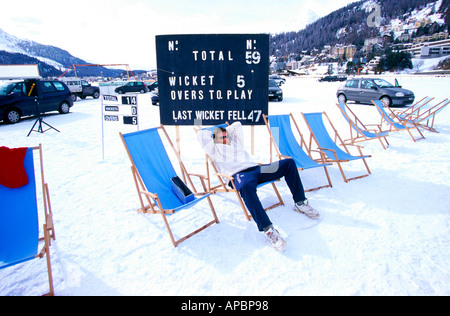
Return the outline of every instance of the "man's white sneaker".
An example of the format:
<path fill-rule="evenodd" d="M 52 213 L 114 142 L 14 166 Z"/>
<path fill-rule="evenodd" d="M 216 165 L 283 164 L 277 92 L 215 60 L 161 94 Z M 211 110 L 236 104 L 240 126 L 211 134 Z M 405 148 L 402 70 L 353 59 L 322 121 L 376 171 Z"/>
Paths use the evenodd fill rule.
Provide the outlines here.
<path fill-rule="evenodd" d="M 286 248 L 287 244 L 285 240 L 281 237 L 279 233 L 275 228 L 271 227 L 265 232 L 264 233 L 265 235 L 272 246 L 278 251 L 283 252 Z"/>
<path fill-rule="evenodd" d="M 320 215 L 315 209 L 310 206 L 307 200 L 303 201 L 305 202 L 299 202 L 295 204 L 294 209 L 297 212 L 304 214 L 309 217 L 315 219 L 320 217 Z"/>

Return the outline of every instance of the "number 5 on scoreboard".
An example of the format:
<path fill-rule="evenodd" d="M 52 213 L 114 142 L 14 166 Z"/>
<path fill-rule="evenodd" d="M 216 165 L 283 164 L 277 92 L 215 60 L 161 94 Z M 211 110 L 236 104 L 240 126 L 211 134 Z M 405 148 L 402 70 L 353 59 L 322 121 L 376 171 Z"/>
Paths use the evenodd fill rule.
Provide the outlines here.
<path fill-rule="evenodd" d="M 243 75 L 238 75 L 237 78 L 237 87 L 240 88 L 244 88 L 245 86 L 245 80 Z"/>

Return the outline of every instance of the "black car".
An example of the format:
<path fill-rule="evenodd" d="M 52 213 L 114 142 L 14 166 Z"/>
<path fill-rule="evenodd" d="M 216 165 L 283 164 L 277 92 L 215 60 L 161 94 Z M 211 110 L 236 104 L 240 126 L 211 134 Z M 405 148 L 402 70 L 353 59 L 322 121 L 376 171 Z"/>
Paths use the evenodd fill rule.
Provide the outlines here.
<path fill-rule="evenodd" d="M 142 82 L 136 81 L 138 82 L 129 82 L 123 86 L 119 87 L 115 89 L 115 92 L 119 94 L 130 93 L 144 93 L 149 92 L 149 90 L 147 86 Z"/>
<path fill-rule="evenodd" d="M 346 81 L 347 79 L 347 77 L 345 76 L 335 76 L 329 75 L 331 76 L 326 76 L 319 79 L 319 82 L 331 82 L 342 81 Z"/>
<path fill-rule="evenodd" d="M 287 81 L 283 78 L 277 75 L 273 75 L 269 76 L 269 79 L 275 80 L 279 86 L 280 86 L 286 82 Z"/>
<path fill-rule="evenodd" d="M 275 80 L 271 79 L 269 79 L 269 100 L 275 100 L 282 101 L 283 99 L 283 92 Z"/>
<path fill-rule="evenodd" d="M 70 89 L 64 83 L 56 80 L 45 80 L 29 79 L 31 80 L 7 81 L 0 83 L 0 118 L 6 123 L 13 124 L 19 122 L 21 117 L 35 115 L 39 113 L 44 113 L 54 111 L 58 111 L 62 114 L 69 113 L 70 109 L 73 105 Z"/>
<path fill-rule="evenodd" d="M 157 81 L 147 84 L 147 86 L 150 92 L 154 90 L 158 89 L 158 81 Z"/>
<path fill-rule="evenodd" d="M 159 98 L 158 89 L 155 89 L 157 90 L 151 92 L 151 97 L 152 105 L 158 105 L 159 103 Z"/>

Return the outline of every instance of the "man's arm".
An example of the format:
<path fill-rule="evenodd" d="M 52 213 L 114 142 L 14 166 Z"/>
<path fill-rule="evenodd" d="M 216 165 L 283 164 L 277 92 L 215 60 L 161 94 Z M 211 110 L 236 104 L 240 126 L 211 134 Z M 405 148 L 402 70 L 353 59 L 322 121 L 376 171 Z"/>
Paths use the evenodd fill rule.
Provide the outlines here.
<path fill-rule="evenodd" d="M 240 146 L 244 147 L 244 143 L 243 128 L 241 123 L 239 122 L 235 122 L 226 128 L 231 141 L 238 144 Z"/>
<path fill-rule="evenodd" d="M 197 139 L 199 143 L 200 143 L 202 147 L 211 158 L 215 155 L 215 146 L 211 131 L 205 130 L 201 130 L 198 132 Z"/>

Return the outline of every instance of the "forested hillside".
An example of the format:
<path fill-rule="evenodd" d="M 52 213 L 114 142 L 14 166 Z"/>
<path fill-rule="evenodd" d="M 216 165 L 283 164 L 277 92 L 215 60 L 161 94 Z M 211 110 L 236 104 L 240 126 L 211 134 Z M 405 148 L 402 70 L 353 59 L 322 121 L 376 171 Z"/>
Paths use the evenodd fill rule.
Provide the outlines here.
<path fill-rule="evenodd" d="M 315 48 L 321 50 L 325 45 L 348 44 L 352 44 L 356 45 L 358 50 L 364 45 L 364 39 L 379 35 L 379 29 L 376 27 L 369 27 L 367 20 L 370 14 L 374 13 L 371 3 L 376 2 L 367 0 L 353 3 L 326 16 L 309 25 L 304 30 L 282 33 L 271 36 L 271 55 L 278 56 L 287 56 L 311 50 Z M 423 0 L 380 0 L 376 1 L 380 7 L 381 23 L 384 24 L 393 19 L 405 19 L 404 15 L 417 9 L 419 10 L 427 5 L 437 1 Z M 444 13 L 446 25 L 449 26 L 448 10 L 449 0 L 443 0 L 438 12 Z"/>
<path fill-rule="evenodd" d="M 7 65 L 19 65 L 23 64 L 28 65 L 38 64 L 39 72 L 42 77 L 55 77 L 59 76 L 63 73 L 54 67 L 43 62 L 42 62 L 36 58 L 31 57 L 23 54 L 17 53 L 12 53 L 4 51 L 0 51 L 0 64 Z"/>

